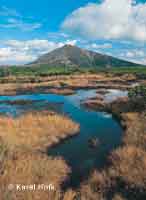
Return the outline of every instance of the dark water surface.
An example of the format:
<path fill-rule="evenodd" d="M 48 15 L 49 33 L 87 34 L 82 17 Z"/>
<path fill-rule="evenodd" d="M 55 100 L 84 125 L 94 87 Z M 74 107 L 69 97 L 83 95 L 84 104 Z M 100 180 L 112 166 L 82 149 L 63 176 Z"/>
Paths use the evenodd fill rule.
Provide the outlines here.
<path fill-rule="evenodd" d="M 80 106 L 80 101 L 92 97 L 96 96 L 95 90 L 79 90 L 75 95 L 67 96 L 58 95 L 52 94 L 38 94 L 14 96 L 15 97 L 1 96 L 0 101 L 27 100 L 32 100 L 35 102 L 31 105 L 12 105 L 5 103 L 0 104 L 0 113 L 16 116 L 22 114 L 28 110 L 33 110 L 43 109 L 43 108 L 47 109 L 48 102 L 51 103 L 57 103 L 56 106 L 61 105 L 57 110 L 62 113 L 70 117 L 71 119 L 80 124 L 80 132 L 78 135 L 73 137 L 66 140 L 62 143 L 48 150 L 48 155 L 54 156 L 58 155 L 63 157 L 68 163 L 72 169 L 71 181 L 71 185 L 74 186 L 78 185 L 82 178 L 87 176 L 90 170 L 94 168 L 98 168 L 102 167 L 105 163 L 108 155 L 112 150 L 120 145 L 121 141 L 122 129 L 120 125 L 110 114 L 99 112 L 90 111 Z M 94 137 L 99 139 L 100 143 L 98 147 L 94 149 L 90 149 L 88 140 Z M 110 100 L 112 96 L 110 92 Z M 120 91 L 120 96 L 122 95 Z M 112 93 L 115 95 L 115 92 Z"/>

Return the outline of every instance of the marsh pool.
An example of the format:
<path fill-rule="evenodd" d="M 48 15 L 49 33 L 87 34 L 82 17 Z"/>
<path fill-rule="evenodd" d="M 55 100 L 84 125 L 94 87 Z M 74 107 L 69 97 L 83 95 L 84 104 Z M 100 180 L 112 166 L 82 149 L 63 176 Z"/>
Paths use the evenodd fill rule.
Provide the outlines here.
<path fill-rule="evenodd" d="M 103 167 L 105 164 L 108 156 L 111 151 L 120 145 L 122 133 L 123 131 L 118 121 L 110 114 L 102 112 L 95 112 L 82 107 L 80 103 L 84 100 L 88 98 L 96 96 L 96 90 L 79 90 L 73 95 L 67 96 L 52 94 L 33 94 L 29 95 L 7 96 L 0 96 L 0 113 L 16 117 L 28 111 L 35 110 L 45 110 L 49 109 L 48 104 L 55 105 L 52 109 L 56 109 L 57 112 L 62 113 L 70 117 L 71 119 L 80 124 L 80 130 L 79 134 L 75 136 L 65 140 L 65 141 L 49 149 L 48 150 L 48 155 L 55 156 L 62 156 L 67 162 L 72 169 L 70 184 L 74 186 L 78 185 L 81 180 L 88 176 L 91 169 Z M 30 105 L 19 105 L 11 104 L 7 101 L 14 101 L 16 100 L 28 100 L 34 102 Z M 106 96 L 107 100 L 119 95 L 120 96 L 125 96 L 126 93 L 119 91 L 119 93 L 113 90 L 109 93 L 110 97 Z M 92 138 L 97 138 L 99 141 L 99 145 L 94 149 L 89 146 L 89 140 Z"/>

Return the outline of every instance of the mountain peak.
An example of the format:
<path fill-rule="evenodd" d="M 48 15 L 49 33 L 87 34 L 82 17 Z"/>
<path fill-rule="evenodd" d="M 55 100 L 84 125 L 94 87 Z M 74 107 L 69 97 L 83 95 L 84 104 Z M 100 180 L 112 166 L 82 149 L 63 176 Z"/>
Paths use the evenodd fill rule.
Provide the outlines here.
<path fill-rule="evenodd" d="M 80 50 L 82 49 L 78 47 L 78 46 L 70 44 L 66 44 L 62 47 L 60 48 L 65 49 L 80 49 Z"/>
<path fill-rule="evenodd" d="M 66 44 L 62 47 L 76 47 L 74 46 L 76 45 Z"/>

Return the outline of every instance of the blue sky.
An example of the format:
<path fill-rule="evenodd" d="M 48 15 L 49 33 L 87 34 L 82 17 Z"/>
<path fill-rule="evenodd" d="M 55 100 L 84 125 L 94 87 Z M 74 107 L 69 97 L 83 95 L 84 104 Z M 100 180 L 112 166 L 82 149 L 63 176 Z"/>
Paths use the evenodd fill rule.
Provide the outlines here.
<path fill-rule="evenodd" d="M 145 1 L 120 0 L 120 5 L 118 0 L 77 0 L 79 1 L 71 0 L 52 1 L 46 0 L 0 0 L 0 64 L 24 64 L 34 60 L 39 56 L 55 49 L 61 47 L 65 44 L 77 45 L 81 47 L 96 51 L 102 53 L 111 55 L 136 62 L 146 64 L 146 5 Z"/>

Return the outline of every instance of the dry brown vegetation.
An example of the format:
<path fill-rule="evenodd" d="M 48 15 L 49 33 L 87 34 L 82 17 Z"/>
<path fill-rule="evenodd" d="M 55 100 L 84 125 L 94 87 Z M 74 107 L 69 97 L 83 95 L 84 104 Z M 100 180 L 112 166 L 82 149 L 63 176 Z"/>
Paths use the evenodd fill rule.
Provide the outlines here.
<path fill-rule="evenodd" d="M 3 116 L 0 117 L 0 183 L 1 187 L 0 194 L 0 199 L 5 200 L 42 200 L 60 200 L 61 198 L 68 199 L 63 194 L 61 190 L 61 186 L 68 177 L 70 170 L 68 166 L 64 160 L 60 157 L 48 157 L 46 153 L 40 152 L 45 150 L 49 147 L 57 143 L 61 140 L 71 136 L 75 134 L 79 131 L 79 125 L 75 123 L 71 120 L 64 116 L 59 115 L 51 112 L 35 112 L 33 113 L 27 113 L 20 117 L 16 118 L 7 117 Z M 17 184 L 26 186 L 27 185 L 35 185 L 37 188 L 40 183 L 46 186 L 51 184 L 54 189 L 50 191 L 49 189 L 45 189 L 32 191 L 28 189 L 24 190 L 26 191 L 17 190 Z M 14 186 L 13 190 L 8 189 L 8 185 L 12 183 Z M 66 194 L 66 196 L 73 196 L 73 192 L 69 191 Z"/>
<path fill-rule="evenodd" d="M 97 74 L 90 74 L 86 73 L 88 74 L 79 75 L 57 76 L 39 77 L 33 78 L 33 82 L 30 77 L 8 77 L 4 78 L 3 83 L 0 84 L 0 95 L 11 95 L 28 93 L 37 92 L 44 92 L 49 93 L 47 92 L 66 94 L 72 94 L 73 90 L 71 89 L 75 89 L 84 88 L 82 89 L 91 88 L 113 88 L 118 89 L 120 88 L 125 89 L 130 88 L 130 84 L 129 81 L 133 81 L 137 78 L 133 75 L 124 75 L 118 76 L 101 73 Z M 56 89 L 51 91 L 52 87 Z M 58 88 L 59 88 L 61 89 L 59 91 Z M 64 89 L 68 89 L 68 91 L 66 90 Z"/>
<path fill-rule="evenodd" d="M 112 179 L 119 179 L 119 181 L 123 182 L 125 186 L 123 187 L 131 189 L 129 188 L 138 188 L 141 190 L 145 189 L 146 191 L 146 152 L 140 148 L 138 148 L 134 146 L 128 146 L 130 145 L 123 147 L 113 152 L 111 156 L 110 156 L 112 164 L 111 168 L 109 170 L 109 174 Z"/>
<path fill-rule="evenodd" d="M 127 200 L 124 198 L 119 194 L 115 194 L 115 196 L 111 199 L 114 200 Z"/>
<path fill-rule="evenodd" d="M 29 149 L 35 149 L 46 150 L 44 149 L 58 143 L 61 140 L 78 133 L 79 128 L 78 124 L 75 123 L 71 120 L 64 116 L 61 116 L 57 114 L 53 113 L 39 113 L 35 112 L 37 113 L 28 113 L 18 118 L 7 117 L 3 116 L 0 117 L 0 135 L 11 148 L 17 147 L 21 147 Z"/>
<path fill-rule="evenodd" d="M 61 158 L 51 158 L 35 151 L 39 149 L 43 150 L 52 145 L 57 143 L 61 140 L 78 132 L 79 126 L 67 118 L 55 114 L 43 113 L 30 113 L 16 119 L 8 117 L 0 117 L 0 136 L 3 141 L 0 146 L 0 163 L 1 167 L 0 184 L 5 186 L 0 192 L 0 199 L 5 200 L 31 200 L 35 199 L 39 200 L 43 199 L 44 200 L 142 200 L 146 199 L 146 126 L 146 117 L 145 112 L 132 112 L 128 99 L 124 98 L 118 102 L 114 102 L 108 109 L 120 117 L 126 130 L 123 139 L 123 143 L 121 147 L 113 152 L 109 157 L 109 165 L 104 169 L 100 171 L 94 171 L 88 179 L 79 188 L 74 191 L 70 188 L 64 193 L 61 191 L 60 186 L 67 178 L 70 171 L 64 160 Z M 102 74 L 98 75 L 88 75 L 53 77 L 46 77 L 38 83 L 23 83 L 19 85 L 15 84 L 6 84 L 0 85 L 0 94 L 7 92 L 17 93 L 19 90 L 23 91 L 27 90 L 34 91 L 43 87 L 49 90 L 49 87 L 62 87 L 72 88 L 103 87 L 103 81 L 109 88 L 109 85 L 119 87 L 122 81 L 124 89 L 128 86 L 127 81 L 133 80 L 136 78 L 132 76 L 119 77 L 107 76 Z M 39 182 L 48 184 L 48 181 L 52 183 L 56 186 L 57 190 L 50 192 L 38 191 L 34 193 L 30 191 L 21 193 L 7 190 L 7 184 L 11 183 L 39 183 Z"/>
<path fill-rule="evenodd" d="M 146 116 L 145 112 L 140 113 L 136 112 L 129 112 L 131 113 L 126 113 L 122 114 L 122 118 L 124 123 L 126 127 L 126 130 L 123 139 L 124 144 L 130 145 L 134 145 L 138 147 L 142 148 L 146 150 L 146 120 Z"/>
<path fill-rule="evenodd" d="M 122 146 L 118 149 L 113 151 L 109 158 L 109 165 L 105 167 L 105 169 L 101 171 L 97 171 L 93 173 L 86 182 L 81 184 L 80 192 L 80 196 L 87 200 L 90 199 L 95 200 L 104 198 L 106 200 L 142 200 L 146 199 L 146 138 L 146 112 L 144 111 L 135 112 L 132 104 L 130 103 L 128 98 L 121 98 L 109 105 L 104 107 L 118 116 L 122 123 L 124 128 L 125 128 L 125 132 L 123 138 L 123 142 Z"/>
<path fill-rule="evenodd" d="M 134 146 L 126 146 L 120 148 L 112 153 L 109 160 L 110 160 L 110 165 L 107 167 L 102 171 L 95 171 L 89 178 L 86 182 L 81 184 L 80 192 L 79 193 L 80 199 L 82 199 L 89 200 L 87 199 L 96 200 L 102 200 L 100 199 L 109 200 L 142 200 L 146 199 L 146 152 L 143 150 Z"/>
<path fill-rule="evenodd" d="M 45 200 L 50 200 L 54 199 L 57 200 L 60 198 L 61 194 L 60 186 L 67 178 L 70 171 L 64 160 L 61 158 L 52 158 L 47 156 L 43 154 L 20 150 L 18 149 L 12 152 L 7 152 L 4 160 L 1 164 L 1 170 L 0 183 L 1 187 L 0 194 L 0 199 L 5 200 L 11 199 L 12 200 L 32 200 L 36 199 L 41 200 L 42 198 Z M 37 189 L 41 183 L 42 184 L 48 186 L 51 184 L 54 188 L 50 190 L 48 189 Z M 36 189 L 32 191 L 28 189 L 22 190 L 22 186 L 31 185 L 35 185 Z M 13 183 L 14 188 L 11 190 L 8 188 L 10 183 Z M 17 185 L 21 186 L 17 190 Z"/>
<path fill-rule="evenodd" d="M 64 89 L 66 88 L 60 89 L 56 89 L 58 88 L 54 89 L 56 88 L 52 89 L 48 89 L 48 93 L 50 93 L 62 95 L 71 95 L 75 93 L 75 91 L 71 89 L 66 89 L 68 88 Z"/>

